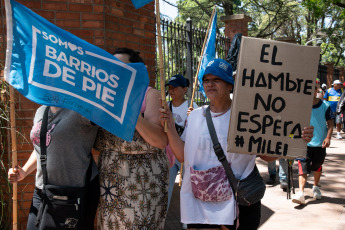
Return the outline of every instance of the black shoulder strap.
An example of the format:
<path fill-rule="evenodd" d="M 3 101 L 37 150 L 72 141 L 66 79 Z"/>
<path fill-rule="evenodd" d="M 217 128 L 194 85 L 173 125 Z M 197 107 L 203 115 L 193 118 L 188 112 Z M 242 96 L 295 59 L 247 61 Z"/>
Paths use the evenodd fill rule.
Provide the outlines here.
<path fill-rule="evenodd" d="M 46 141 L 47 128 L 48 120 L 48 114 L 50 107 L 51 106 L 47 106 L 44 112 L 44 113 L 41 126 L 40 137 L 41 156 L 40 157 L 41 165 L 43 176 L 43 183 L 46 184 L 47 184 L 47 172 L 46 168 L 47 160 Z"/>
<path fill-rule="evenodd" d="M 169 101 L 169 108 L 172 113 L 172 101 Z"/>
<path fill-rule="evenodd" d="M 206 109 L 206 118 L 207 124 L 211 138 L 213 143 L 213 147 L 216 155 L 223 166 L 227 176 L 232 189 L 236 194 L 237 188 L 237 184 L 239 180 L 236 179 L 230 166 L 225 156 L 222 148 L 218 140 L 217 136 L 212 120 L 210 112 L 210 107 L 209 105 Z"/>

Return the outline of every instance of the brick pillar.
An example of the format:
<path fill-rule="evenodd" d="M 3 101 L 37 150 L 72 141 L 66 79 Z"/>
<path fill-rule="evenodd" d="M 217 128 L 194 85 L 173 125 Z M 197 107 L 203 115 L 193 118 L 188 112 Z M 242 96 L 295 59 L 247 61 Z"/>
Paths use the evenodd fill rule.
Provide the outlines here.
<path fill-rule="evenodd" d="M 327 84 L 328 88 L 332 86 L 331 85 L 333 82 L 334 66 L 334 64 L 332 63 L 324 63 L 324 64 L 327 68 Z"/>
<path fill-rule="evenodd" d="M 345 67 L 337 67 L 337 68 L 339 71 L 339 79 L 342 83 L 343 82 L 345 81 Z"/>
<path fill-rule="evenodd" d="M 242 33 L 243 36 L 248 36 L 248 23 L 252 21 L 251 17 L 248 16 L 243 14 L 235 14 L 237 15 L 223 16 L 220 19 L 220 20 L 225 23 L 225 36 L 231 39 L 229 40 L 233 40 L 232 39 L 236 33 Z"/>

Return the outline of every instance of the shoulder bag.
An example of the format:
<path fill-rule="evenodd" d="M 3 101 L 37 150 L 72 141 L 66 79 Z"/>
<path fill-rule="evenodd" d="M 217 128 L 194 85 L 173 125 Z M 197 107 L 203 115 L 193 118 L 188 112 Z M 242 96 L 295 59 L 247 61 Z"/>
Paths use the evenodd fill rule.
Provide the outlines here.
<path fill-rule="evenodd" d="M 92 210 L 85 210 L 88 207 L 87 194 L 88 183 L 92 183 L 97 186 L 99 186 L 99 179 L 98 181 L 98 185 L 93 182 L 89 182 L 91 177 L 92 163 L 92 156 L 87 172 L 86 181 L 86 185 L 83 187 L 59 186 L 48 183 L 47 166 L 47 160 L 46 137 L 49 106 L 48 106 L 44 113 L 41 128 L 40 136 L 41 150 L 41 154 L 40 158 L 43 176 L 43 186 L 41 198 L 41 202 L 37 217 L 36 225 L 39 230 L 56 229 L 58 230 L 63 229 L 78 229 L 82 230 L 87 229 L 93 229 L 93 220 L 88 220 L 91 214 L 87 214 Z M 93 197 L 89 197 L 88 199 L 96 199 Z"/>
<path fill-rule="evenodd" d="M 208 106 L 206 110 L 206 118 L 207 124 L 213 144 L 214 151 L 217 156 L 219 161 L 221 162 L 223 166 L 231 187 L 235 195 L 235 198 L 239 205 L 249 206 L 259 201 L 263 198 L 266 188 L 263 179 L 260 174 L 258 170 L 256 164 L 252 171 L 245 179 L 241 180 L 236 179 L 230 166 L 225 156 L 222 148 L 218 140 L 214 126 L 212 120 L 210 112 L 210 107 Z"/>

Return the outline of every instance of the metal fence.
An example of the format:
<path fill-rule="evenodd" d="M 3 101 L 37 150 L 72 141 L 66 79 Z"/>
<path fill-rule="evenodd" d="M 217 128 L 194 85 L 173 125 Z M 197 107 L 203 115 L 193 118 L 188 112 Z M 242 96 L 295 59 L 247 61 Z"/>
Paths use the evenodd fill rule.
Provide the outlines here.
<path fill-rule="evenodd" d="M 328 80 L 329 80 L 331 84 L 334 80 L 339 80 L 341 76 L 340 74 L 340 70 L 336 67 L 335 66 L 333 70 L 333 74 L 330 78 L 330 79 L 327 79 L 327 66 L 320 64 L 319 63 L 318 72 L 318 77 L 320 80 L 320 84 L 322 85 L 323 83 L 327 84 Z"/>
<path fill-rule="evenodd" d="M 318 71 L 318 78 L 320 79 L 320 83 L 321 85 L 325 83 L 326 85 L 327 83 L 327 67 L 323 65 L 319 64 Z"/>
<path fill-rule="evenodd" d="M 190 97 L 192 93 L 195 74 L 196 74 L 200 55 L 206 34 L 206 29 L 193 28 L 192 24 L 192 20 L 187 20 L 186 24 L 182 24 L 177 22 L 173 22 L 162 18 L 161 23 L 161 28 L 163 52 L 165 75 L 166 83 L 169 78 L 176 74 L 181 74 L 190 80 L 190 86 L 187 93 L 188 97 Z M 216 53 L 217 57 L 225 59 L 225 58 L 230 47 L 230 39 L 223 36 L 217 33 L 216 46 Z M 197 86 L 195 93 L 194 101 L 200 105 L 206 102 L 204 97 L 199 91 Z M 156 88 L 160 90 L 160 85 L 159 66 L 157 61 L 156 66 Z"/>

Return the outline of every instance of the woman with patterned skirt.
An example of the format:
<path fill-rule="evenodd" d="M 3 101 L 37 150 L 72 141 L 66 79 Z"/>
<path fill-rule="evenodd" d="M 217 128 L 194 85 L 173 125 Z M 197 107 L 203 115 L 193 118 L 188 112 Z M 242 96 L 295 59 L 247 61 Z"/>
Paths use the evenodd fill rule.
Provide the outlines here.
<path fill-rule="evenodd" d="M 98 211 L 97 223 L 98 229 L 163 229 L 167 212 L 169 165 L 168 159 L 165 153 L 162 149 L 167 145 L 167 138 L 159 122 L 160 93 L 156 90 L 149 87 L 146 92 L 144 101 L 141 110 L 141 116 L 139 116 L 132 142 L 127 142 L 115 136 L 103 129 L 99 130 L 95 146 L 100 152 L 99 164 L 101 195 Z M 125 48 L 121 48 L 114 51 L 114 56 L 125 63 L 134 62 L 143 62 L 138 52 Z"/>

